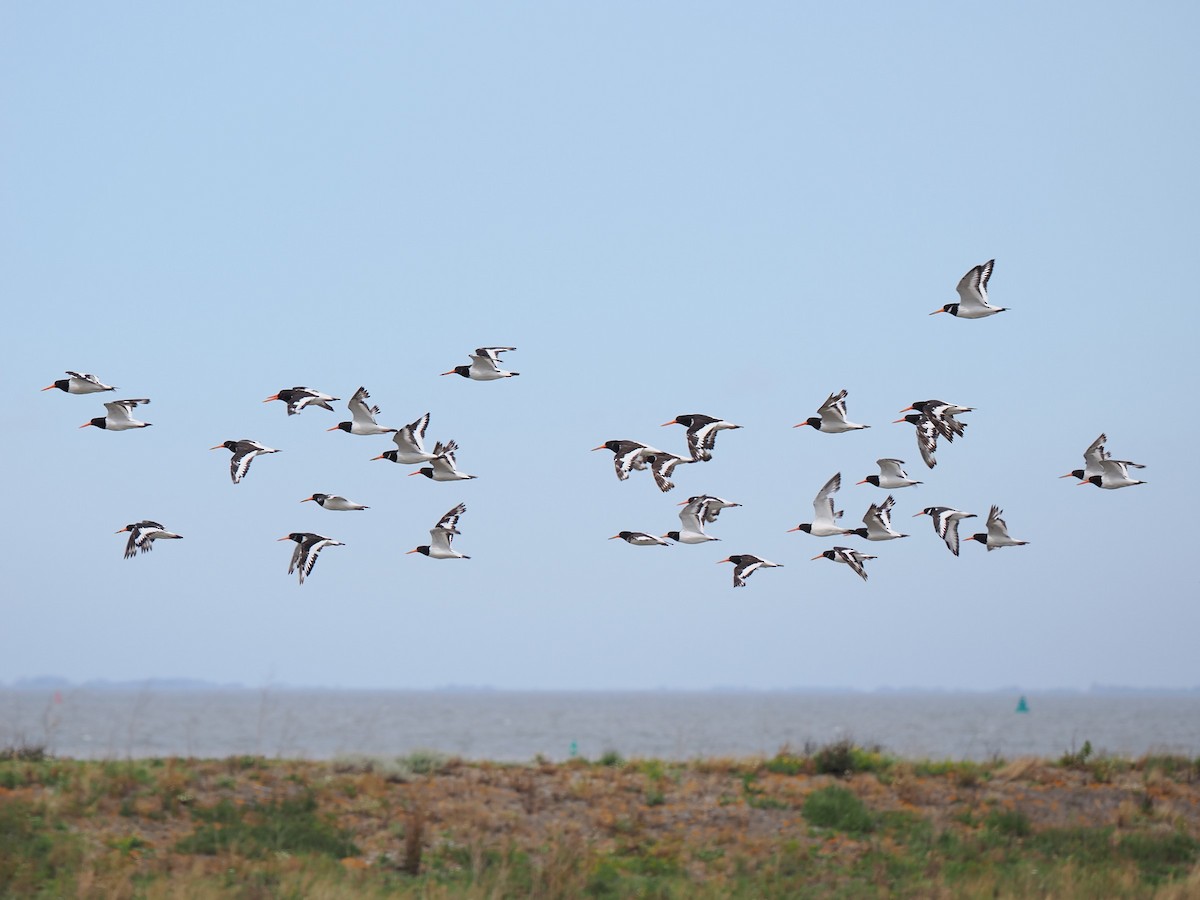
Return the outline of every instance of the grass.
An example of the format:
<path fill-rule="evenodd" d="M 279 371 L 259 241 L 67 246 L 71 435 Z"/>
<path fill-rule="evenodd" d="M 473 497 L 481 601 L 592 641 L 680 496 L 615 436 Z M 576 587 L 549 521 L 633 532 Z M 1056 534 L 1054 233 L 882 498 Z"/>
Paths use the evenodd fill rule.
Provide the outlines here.
<path fill-rule="evenodd" d="M 242 757 L 219 760 L 171 759 L 84 762 L 16 752 L 0 758 L 0 897 L 210 898 L 535 897 L 784 898 L 800 896 L 1200 897 L 1200 785 L 1194 759 L 1161 755 L 1128 761 L 1090 752 L 1068 760 L 977 763 L 897 760 L 876 749 L 840 742 L 760 759 L 626 760 L 611 750 L 593 762 L 469 763 L 429 751 L 396 758 L 351 757 L 326 763 Z M 1102 760 L 1109 780 L 1095 777 Z"/>

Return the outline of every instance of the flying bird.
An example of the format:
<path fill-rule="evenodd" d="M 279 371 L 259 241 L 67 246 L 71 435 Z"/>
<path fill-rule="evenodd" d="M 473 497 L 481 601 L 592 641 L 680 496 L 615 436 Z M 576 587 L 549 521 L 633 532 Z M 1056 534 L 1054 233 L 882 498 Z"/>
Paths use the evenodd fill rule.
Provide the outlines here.
<path fill-rule="evenodd" d="M 654 480 L 662 492 L 668 492 L 673 489 L 674 485 L 670 478 L 677 466 L 683 464 L 691 464 L 697 460 L 688 459 L 663 451 L 656 451 L 652 456 L 647 458 Z"/>
<path fill-rule="evenodd" d="M 230 450 L 232 454 L 230 461 L 230 473 L 233 483 L 237 484 L 245 477 L 253 459 L 260 455 L 277 453 L 281 451 L 266 446 L 254 440 L 244 439 L 238 441 L 228 440 L 209 449 L 214 450 L 224 448 Z"/>
<path fill-rule="evenodd" d="M 1145 466 L 1136 463 L 1108 458 L 1099 462 L 1100 472 L 1090 476 L 1080 481 L 1079 486 L 1090 484 L 1104 489 L 1111 490 L 1148 483 L 1144 481 L 1131 478 L 1128 472 L 1128 467 L 1145 468 Z"/>
<path fill-rule="evenodd" d="M 741 426 L 703 414 L 684 414 L 677 416 L 669 422 L 663 423 L 663 427 L 678 424 L 687 428 L 686 437 L 692 461 L 706 461 L 711 460 L 717 434 L 721 430 L 739 429 Z"/>
<path fill-rule="evenodd" d="M 499 366 L 501 353 L 509 351 L 516 351 L 516 347 L 484 347 L 475 349 L 474 354 L 469 355 L 472 361 L 470 365 L 461 365 L 440 374 L 445 375 L 457 374 L 470 380 L 483 381 L 489 381 L 516 376 L 521 373 L 501 370 Z"/>
<path fill-rule="evenodd" d="M 341 399 L 307 387 L 299 386 L 288 389 L 284 389 L 262 401 L 264 403 L 278 400 L 285 403 L 287 415 L 291 416 L 299 413 L 309 406 L 317 406 L 333 412 L 334 410 L 330 403 Z"/>
<path fill-rule="evenodd" d="M 79 428 L 92 426 L 111 431 L 121 431 L 147 427 L 153 424 L 134 419 L 131 412 L 139 405 L 150 404 L 150 399 L 140 399 L 130 399 L 108 402 L 103 405 L 107 411 L 105 416 L 93 418 Z"/>
<path fill-rule="evenodd" d="M 396 450 L 387 451 L 371 460 L 385 459 L 399 464 L 417 464 L 435 459 L 438 454 L 426 451 L 423 443 L 423 439 L 430 420 L 430 413 L 427 412 L 418 419 L 398 430 L 393 436 L 393 440 L 396 445 Z"/>
<path fill-rule="evenodd" d="M 828 433 L 841 433 L 869 428 L 871 426 L 852 423 L 847 420 L 847 412 L 845 402 L 848 392 L 844 389 L 837 393 L 831 394 L 818 410 L 818 415 L 807 419 L 793 427 L 813 426 L 816 430 Z"/>
<path fill-rule="evenodd" d="M 969 319 L 983 318 L 1006 310 L 1007 308 L 990 306 L 987 297 L 987 285 L 996 261 L 992 258 L 985 263 L 974 267 L 965 274 L 958 284 L 956 290 L 960 298 L 960 302 L 947 304 L 930 314 L 947 313 L 960 318 Z"/>
<path fill-rule="evenodd" d="M 440 441 L 435 443 L 434 456 L 430 461 L 430 465 L 409 473 L 410 476 L 417 475 L 422 475 L 435 481 L 441 482 L 473 479 L 478 476 L 463 473 L 457 469 L 455 454 L 458 446 L 453 439 L 444 444 Z"/>
<path fill-rule="evenodd" d="M 958 557 L 960 545 L 958 530 L 959 521 L 966 518 L 978 517 L 973 514 L 946 507 L 935 506 L 926 508 L 915 514 L 914 518 L 923 515 L 929 515 L 932 519 L 934 530 L 954 555 Z"/>
<path fill-rule="evenodd" d="M 683 506 L 699 501 L 703 501 L 701 521 L 705 523 L 710 524 L 716 521 L 722 509 L 742 506 L 742 504 L 729 501 L 708 495 L 697 495 L 680 502 L 678 505 Z"/>
<path fill-rule="evenodd" d="M 592 452 L 606 449 L 614 453 L 613 461 L 616 474 L 619 480 L 623 481 L 628 479 L 630 471 L 637 470 L 644 470 L 655 456 L 664 452 L 635 441 L 623 440 L 610 440 L 597 447 L 592 448 Z"/>
<path fill-rule="evenodd" d="M 801 531 L 819 537 L 826 537 L 846 534 L 850 531 L 839 526 L 836 520 L 842 517 L 842 511 L 835 511 L 833 494 L 840 489 L 841 481 L 840 473 L 837 473 L 823 486 L 814 499 L 814 518 L 812 523 L 805 523 L 788 530 L 788 532 Z"/>
<path fill-rule="evenodd" d="M 876 461 L 881 473 L 877 475 L 870 475 L 855 484 L 860 485 L 866 483 L 888 490 L 892 490 L 923 483 L 922 481 L 911 480 L 903 468 L 904 460 L 890 458 L 881 458 Z"/>
<path fill-rule="evenodd" d="M 433 559 L 469 559 L 470 557 L 454 550 L 451 545 L 454 536 L 460 534 L 457 525 L 460 517 L 466 510 L 466 503 L 459 503 L 444 515 L 430 531 L 430 544 L 418 546 L 404 554 L 419 553 Z"/>
<path fill-rule="evenodd" d="M 964 407 L 938 400 L 927 400 L 915 402 L 898 412 L 904 413 L 911 410 L 924 415 L 935 427 L 940 435 L 945 438 L 948 442 L 952 442 L 956 436 L 961 437 L 965 432 L 966 424 L 958 421 L 955 416 L 974 411 L 974 408 Z"/>
<path fill-rule="evenodd" d="M 45 391 L 57 388 L 65 392 L 73 394 L 86 394 L 116 390 L 115 387 L 102 383 L 95 375 L 87 373 L 80 373 L 67 370 L 68 379 L 57 380 L 41 390 Z"/>
<path fill-rule="evenodd" d="M 978 533 L 965 537 L 964 540 L 973 540 L 985 545 L 988 551 L 1005 547 L 1026 545 L 1030 542 L 1015 540 L 1009 536 L 1006 521 L 1001 517 L 1003 512 L 999 507 L 992 505 L 986 525 L 987 533 Z"/>
<path fill-rule="evenodd" d="M 911 413 L 898 420 L 894 420 L 893 424 L 905 422 L 915 425 L 917 445 L 923 461 L 931 469 L 937 465 L 935 456 L 939 432 L 937 425 L 927 416 L 923 413 Z"/>
<path fill-rule="evenodd" d="M 720 561 L 716 564 L 729 563 L 734 564 L 733 583 L 734 588 L 745 586 L 746 580 L 753 572 L 761 568 L 772 567 L 783 567 L 782 565 L 748 554 L 737 554 Z"/>
<path fill-rule="evenodd" d="M 350 500 L 342 496 L 316 493 L 300 502 L 314 501 L 324 509 L 335 511 L 348 511 L 365 510 L 369 507 Z"/>
<path fill-rule="evenodd" d="M 708 498 L 702 497 L 694 497 L 683 503 L 684 508 L 678 513 L 681 524 L 680 530 L 668 532 L 664 537 L 684 544 L 699 544 L 720 539 L 705 533 L 704 528 Z"/>
<path fill-rule="evenodd" d="M 877 559 L 877 557 L 860 553 L 852 548 L 842 547 L 834 547 L 812 558 L 814 560 L 825 558 L 838 563 L 843 563 L 847 565 L 865 581 L 869 578 L 863 565 L 866 560 Z"/>
<path fill-rule="evenodd" d="M 130 524 L 114 533 L 119 534 L 128 531 L 130 535 L 125 547 L 124 558 L 128 559 L 134 556 L 139 552 L 146 553 L 153 549 L 153 541 L 161 539 L 182 539 L 182 535 L 166 531 L 162 524 L 149 520 Z"/>
<path fill-rule="evenodd" d="M 396 432 L 397 429 L 380 426 L 376 421 L 376 416 L 382 411 L 377 405 L 368 407 L 366 400 L 371 396 L 366 388 L 360 386 L 347 404 L 352 416 L 352 420 L 342 422 L 326 430 L 328 431 L 339 430 L 356 435 L 372 435 Z"/>
<path fill-rule="evenodd" d="M 288 574 L 298 571 L 299 584 L 303 584 L 305 579 L 311 572 L 315 565 L 319 553 L 327 547 L 336 546 L 346 546 L 343 542 L 314 533 L 303 533 L 293 532 L 279 539 L 279 541 L 293 540 L 296 544 L 288 569 Z"/>
<path fill-rule="evenodd" d="M 610 537 L 609 540 L 616 539 L 621 539 L 633 546 L 670 546 L 667 540 L 645 532 L 624 530 Z"/>
<path fill-rule="evenodd" d="M 847 532 L 872 541 L 883 541 L 906 537 L 910 535 L 895 532 L 891 525 L 891 511 L 894 505 L 894 498 L 890 494 L 881 504 L 871 504 L 862 519 L 865 527 L 854 529 Z"/>

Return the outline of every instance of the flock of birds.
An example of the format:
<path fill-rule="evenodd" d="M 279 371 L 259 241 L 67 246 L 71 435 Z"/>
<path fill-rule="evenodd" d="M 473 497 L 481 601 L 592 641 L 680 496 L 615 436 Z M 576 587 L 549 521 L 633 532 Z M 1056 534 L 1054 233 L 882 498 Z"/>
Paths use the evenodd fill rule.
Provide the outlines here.
<path fill-rule="evenodd" d="M 427 451 L 424 440 L 430 420 L 429 412 L 399 429 L 378 424 L 379 406 L 369 405 L 370 393 L 360 386 L 347 403 L 351 418 L 327 429 L 362 436 L 390 434 L 396 447 L 372 458 L 420 467 L 411 472 L 441 483 L 474 479 L 457 468 L 455 440 L 438 441 Z M 662 492 L 673 490 L 672 475 L 678 466 L 712 461 L 718 433 L 742 426 L 707 414 L 679 414 L 662 426 L 680 425 L 686 429 L 687 455 L 671 453 L 633 440 L 609 440 L 592 450 L 611 450 L 617 479 L 625 482 L 633 472 L 648 471 Z M 856 536 L 872 543 L 909 537 L 892 529 L 893 494 L 867 508 L 860 528 L 844 528 L 833 497 L 841 487 L 841 472 L 834 474 L 815 495 L 813 519 L 788 530 L 823 538 Z M 626 529 L 611 537 L 639 547 L 705 543 L 719 539 L 706 532 L 722 511 L 742 504 L 702 493 L 680 503 L 680 528 L 661 535 Z M 894 422 L 913 424 L 921 460 L 933 470 L 940 440 L 949 443 L 964 436 L 967 425 L 957 418 L 974 409 L 932 398 L 911 403 Z M 1136 462 L 1113 459 L 1105 446 L 1108 438 L 1102 433 L 1084 452 L 1084 466 L 1060 477 L 1075 477 L 1080 484 L 1112 490 L 1145 483 L 1130 476 L 1129 470 L 1145 468 Z M 987 287 L 995 262 L 991 260 L 968 271 L 956 286 L 960 302 L 947 304 L 929 315 L 945 312 L 961 319 L 980 319 L 1006 310 L 988 303 Z M 322 550 L 345 543 L 315 532 L 293 532 L 277 540 L 295 542 L 287 574 L 297 573 L 300 584 L 310 575 Z M 408 551 L 436 559 L 470 559 L 452 547 L 466 504 L 458 503 L 430 529 L 430 542 Z M 848 420 L 845 390 L 830 394 L 815 415 L 796 425 L 827 434 L 841 434 L 871 427 Z M 519 375 L 501 368 L 501 355 L 516 347 L 481 347 L 470 355 L 471 365 L 459 365 L 441 375 L 458 375 L 474 381 L 495 381 Z M 144 428 L 152 424 L 134 418 L 133 412 L 151 400 L 139 398 L 105 402 L 106 414 L 81 425 L 115 432 Z M 211 448 L 230 450 L 230 479 L 237 485 L 247 476 L 253 459 L 280 452 L 253 439 L 227 440 Z M 947 506 L 928 506 L 913 516 L 930 516 L 934 530 L 955 557 L 960 553 L 959 522 L 977 515 Z M 262 402 L 283 401 L 288 417 L 315 406 L 332 412 L 339 398 L 308 387 L 296 386 L 268 397 Z M 116 533 L 128 533 L 125 558 L 151 551 L 155 541 L 182 538 L 156 521 L 145 520 L 127 525 Z M 924 483 L 908 476 L 903 459 L 877 459 L 879 471 L 857 482 L 892 491 Z M 1010 536 L 1001 508 L 991 506 L 984 531 L 962 538 L 982 544 L 989 550 L 1028 544 Z M 67 371 L 67 376 L 42 389 L 83 395 L 116 390 L 90 374 Z M 733 564 L 733 586 L 741 588 L 756 569 L 780 567 L 779 563 L 742 552 L 718 561 Z M 847 546 L 834 546 L 813 557 L 843 564 L 866 581 L 865 562 L 877 558 Z M 362 511 L 369 507 L 340 495 L 316 493 L 305 499 L 331 511 Z"/>
<path fill-rule="evenodd" d="M 372 458 L 410 465 L 427 464 L 408 474 L 421 475 L 438 482 L 470 480 L 477 477 L 458 470 L 455 457 L 456 441 L 436 442 L 432 451 L 425 449 L 424 436 L 430 421 L 429 412 L 400 429 L 378 424 L 379 406 L 367 404 L 371 394 L 360 386 L 346 404 L 352 417 L 326 430 L 358 435 L 391 435 L 396 448 Z M 315 532 L 293 532 L 277 540 L 295 542 L 287 574 L 297 573 L 300 585 L 312 571 L 322 550 L 345 543 Z M 482 347 L 471 354 L 471 365 L 459 365 L 441 375 L 458 375 L 476 381 L 490 381 L 513 377 L 519 374 L 500 368 L 500 355 L 516 347 Z M 435 559 L 469 559 L 451 547 L 459 518 L 467 508 L 461 502 L 444 515 L 430 531 L 430 543 L 410 550 Z M 92 426 L 108 431 L 124 431 L 144 428 L 154 424 L 133 418 L 134 409 L 152 402 L 147 398 L 114 400 L 104 404 L 106 415 L 89 420 L 80 428 Z M 228 440 L 209 449 L 229 449 L 231 482 L 238 485 L 247 475 L 254 458 L 280 452 L 252 439 Z M 161 523 L 148 519 L 126 525 L 115 533 L 129 533 L 124 558 L 151 551 L 156 540 L 182 539 L 182 535 L 167 530 Z M 314 406 L 332 411 L 339 398 L 308 387 L 296 386 L 267 397 L 263 402 L 283 401 L 288 417 Z M 67 378 L 57 380 L 42 390 L 58 389 L 70 394 L 86 395 L 117 390 L 92 374 L 66 371 Z M 314 502 L 329 511 L 362 511 L 370 507 L 338 495 L 316 493 L 300 502 Z"/>
<path fill-rule="evenodd" d="M 672 490 L 671 474 L 678 465 L 710 461 L 718 433 L 742 427 L 707 414 L 681 414 L 663 425 L 683 425 L 687 430 L 688 458 L 631 440 L 608 440 L 593 450 L 611 450 L 618 480 L 628 480 L 631 472 L 649 470 L 661 491 Z M 834 494 L 841 488 L 841 472 L 830 477 L 813 499 L 813 520 L 790 529 L 819 537 L 859 537 L 874 543 L 909 537 L 894 530 L 890 519 L 896 498 L 890 494 L 880 503 L 872 503 L 862 518 L 863 528 L 846 528 L 839 524 L 844 512 L 835 508 Z M 963 436 L 968 425 L 957 418 L 974 409 L 932 398 L 911 403 L 894 422 L 913 424 L 920 456 L 929 470 L 935 467 L 939 439 L 950 443 Z M 622 539 L 634 547 L 669 546 L 669 542 L 700 544 L 719 539 L 705 531 L 705 526 L 716 522 L 721 510 L 742 505 L 710 495 L 696 495 L 681 503 L 680 529 L 660 536 L 644 531 L 623 530 L 609 539 Z M 1091 485 L 1110 490 L 1146 483 L 1130 477 L 1128 469 L 1144 467 L 1126 460 L 1113 460 L 1105 447 L 1107 437 L 1102 433 L 1084 452 L 1084 467 L 1061 477 L 1076 477 L 1081 485 Z M 963 319 L 982 319 L 1008 309 L 988 303 L 987 286 L 996 261 L 990 260 L 967 271 L 956 287 L 960 302 L 947 304 L 929 315 L 944 313 Z M 810 427 L 825 434 L 841 434 L 871 427 L 849 421 L 846 404 L 847 390 L 830 394 L 814 415 L 793 427 Z M 955 557 L 960 551 L 959 522 L 978 515 L 946 506 L 929 506 L 912 516 L 930 516 L 935 532 Z M 1011 537 L 1002 510 L 993 504 L 986 521 L 986 530 L 963 538 L 983 545 L 990 551 L 1029 543 Z M 906 474 L 904 460 L 883 457 L 876 461 L 880 471 L 857 482 L 892 491 L 922 483 Z M 813 557 L 843 564 L 865 581 L 868 577 L 864 563 L 877 557 L 846 546 L 834 546 Z M 717 563 L 733 563 L 733 587 L 742 587 L 755 570 L 782 566 L 762 557 L 746 553 L 730 555 Z"/>

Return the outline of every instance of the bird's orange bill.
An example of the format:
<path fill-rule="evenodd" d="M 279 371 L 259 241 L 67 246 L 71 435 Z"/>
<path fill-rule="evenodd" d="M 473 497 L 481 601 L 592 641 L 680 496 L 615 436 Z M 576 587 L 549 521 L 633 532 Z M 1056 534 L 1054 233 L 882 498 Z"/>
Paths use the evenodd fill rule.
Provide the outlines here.
<path fill-rule="evenodd" d="M 269 402 L 280 399 L 278 394 L 270 396 L 261 402 Z"/>
<path fill-rule="evenodd" d="M 1063 475 L 1058 477 L 1061 478 L 1074 477 L 1074 473 L 1073 472 Z"/>
<path fill-rule="evenodd" d="M 371 461 L 379 460 L 385 458 L 381 453 L 381 455 L 371 458 L 370 462 Z"/>
<path fill-rule="evenodd" d="M 801 530 L 800 525 L 796 527 L 791 529 L 788 529 L 786 533 L 790 533 L 795 531 L 799 531 Z"/>
<path fill-rule="evenodd" d="M 279 541 L 291 540 L 290 534 L 289 536 L 285 536 L 276 540 Z"/>
<path fill-rule="evenodd" d="M 806 421 L 793 426 L 795 428 L 802 427 L 810 424 L 810 423 Z"/>
<path fill-rule="evenodd" d="M 591 449 L 593 450 L 592 451 L 602 450 L 609 449 L 603 445 Z"/>
<path fill-rule="evenodd" d="M 915 514 L 911 517 L 917 517 L 923 515 L 927 515 L 927 514 L 923 509 L 922 511 Z"/>
<path fill-rule="evenodd" d="M 57 387 L 57 385 L 53 384 L 49 385 L 49 386 L 42 389 L 40 390 L 44 391 L 53 389 Z"/>
<path fill-rule="evenodd" d="M 824 557 L 823 553 L 817 556 L 813 557 L 810 561 L 814 561 L 820 559 Z"/>
<path fill-rule="evenodd" d="M 901 418 L 903 419 L 893 420 L 892 424 L 903 423 L 904 423 L 908 420 Z"/>
<path fill-rule="evenodd" d="M 457 370 L 452 370 L 445 372 L 439 374 L 445 376 L 443 375 L 457 374 Z M 414 551 L 409 551 L 412 552 Z"/>
<path fill-rule="evenodd" d="M 412 549 L 414 550 L 407 551 L 404 555 L 408 555 L 410 554 L 419 552 L 420 551 L 416 548 Z"/>
<path fill-rule="evenodd" d="M 930 315 L 947 312 L 945 309 L 939 309 L 929 314 Z"/>
<path fill-rule="evenodd" d="M 299 502 L 307 502 L 315 500 L 315 498 L 313 497 L 309 497 Z"/>
<path fill-rule="evenodd" d="M 913 406 L 909 406 L 899 411 L 899 412 L 903 413 L 905 412 L 912 411 L 915 409 Z M 898 421 L 904 421 L 902 420 L 895 420 Z"/>
<path fill-rule="evenodd" d="M 732 560 L 728 558 L 718 561 L 717 565 L 718 564 L 724 563 L 728 563 L 732 562 Z"/>
<path fill-rule="evenodd" d="M 218 445 L 208 448 L 211 450 L 221 449 L 225 449 L 224 443 L 220 445 Z"/>
<path fill-rule="evenodd" d="M 856 485 L 860 485 L 866 483 L 868 483 L 866 479 L 864 479 L 856 483 Z"/>
<path fill-rule="evenodd" d="M 129 530 L 128 526 L 121 529 L 113 533 L 118 534 L 129 531 Z"/>
<path fill-rule="evenodd" d="M 326 431 L 330 431 L 339 430 L 340 426 L 335 425 L 335 426 L 326 429 Z"/>
<path fill-rule="evenodd" d="M 679 424 L 676 418 L 670 421 L 663 424 L 659 427 L 663 427 L 671 425 Z"/>
<path fill-rule="evenodd" d="M 79 426 L 79 428 L 88 427 L 94 424 L 90 422 L 89 420 L 89 422 L 83 424 L 83 425 Z"/>

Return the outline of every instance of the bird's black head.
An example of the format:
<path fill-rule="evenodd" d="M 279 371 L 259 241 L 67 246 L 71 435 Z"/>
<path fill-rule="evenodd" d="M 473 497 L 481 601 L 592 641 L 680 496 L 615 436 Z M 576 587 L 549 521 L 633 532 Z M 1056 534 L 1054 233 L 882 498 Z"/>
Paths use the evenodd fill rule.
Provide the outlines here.
<path fill-rule="evenodd" d="M 398 450 L 390 450 L 384 452 L 381 457 L 395 463 L 398 462 Z"/>
<path fill-rule="evenodd" d="M 865 539 L 868 537 L 868 532 L 866 527 L 861 527 L 856 529 L 851 529 L 847 531 L 847 535 L 855 535 Z"/>
<path fill-rule="evenodd" d="M 287 538 L 295 542 L 300 543 L 304 541 L 306 534 L 304 533 L 292 532 L 287 535 Z"/>
<path fill-rule="evenodd" d="M 967 540 L 974 540 L 986 546 L 988 541 L 988 537 L 987 533 L 976 533 L 964 539 Z"/>
<path fill-rule="evenodd" d="M 339 423 L 334 428 L 339 429 L 347 433 L 351 433 L 352 422 L 348 421 L 343 422 Z M 335 430 L 333 429 L 327 429 L 330 430 Z"/>
<path fill-rule="evenodd" d="M 879 475 L 870 475 L 865 478 L 859 483 L 868 483 L 874 486 L 879 487 L 880 477 Z"/>
<path fill-rule="evenodd" d="M 417 552 L 427 556 L 429 556 L 431 547 L 428 545 L 422 545 L 415 548 L 414 551 L 408 551 L 411 552 Z"/>
<path fill-rule="evenodd" d="M 822 422 L 821 418 L 813 416 L 806 419 L 806 424 L 815 428 L 820 429 Z"/>
<path fill-rule="evenodd" d="M 627 530 L 623 530 L 618 533 L 618 537 L 624 540 L 628 541 L 633 532 Z"/>
<path fill-rule="evenodd" d="M 57 388 L 65 392 L 69 392 L 69 386 L 70 382 L 69 379 L 61 379 L 55 381 L 52 386 Z"/>
<path fill-rule="evenodd" d="M 1061 477 L 1072 477 L 1072 476 L 1081 481 L 1085 480 L 1085 470 L 1081 469 L 1075 469 L 1068 473 L 1068 475 Z"/>
<path fill-rule="evenodd" d="M 106 429 L 106 421 L 105 417 L 96 417 L 89 420 L 89 424 L 102 429 Z"/>
<path fill-rule="evenodd" d="M 607 449 L 614 453 L 620 452 L 622 440 L 608 440 L 595 449 Z"/>
<path fill-rule="evenodd" d="M 923 418 L 923 413 L 911 413 L 904 416 L 901 420 L 897 420 L 897 422 L 902 421 L 918 426 Z"/>
<path fill-rule="evenodd" d="M 836 560 L 836 554 L 833 549 L 829 549 L 822 552 L 820 555 L 830 560 Z"/>
<path fill-rule="evenodd" d="M 470 377 L 470 367 L 466 365 L 460 365 L 453 368 L 453 372 L 463 377 L 468 378 Z"/>
<path fill-rule="evenodd" d="M 797 530 L 799 530 L 806 533 L 811 534 L 812 530 L 812 523 L 805 523 L 797 526 Z"/>
<path fill-rule="evenodd" d="M 663 536 L 677 542 L 680 541 L 680 531 L 670 531 Z"/>
<path fill-rule="evenodd" d="M 237 446 L 237 442 L 233 440 L 227 440 L 222 442 L 221 446 L 231 451 L 236 451 Z"/>
<path fill-rule="evenodd" d="M 1094 475 L 1086 479 L 1086 481 L 1098 487 L 1102 485 L 1102 476 L 1098 475 Z"/>
<path fill-rule="evenodd" d="M 951 303 L 943 306 L 942 312 L 948 313 L 954 316 L 958 315 L 960 303 Z"/>
<path fill-rule="evenodd" d="M 319 504 L 324 505 L 325 500 L 330 496 L 323 493 L 316 493 L 312 495 L 311 499 Z"/>
<path fill-rule="evenodd" d="M 432 479 L 433 477 L 434 471 L 432 467 L 423 467 L 417 470 L 418 473 L 428 478 Z M 394 453 L 396 451 L 388 451 Z M 410 474 L 416 474 L 415 472 Z"/>

